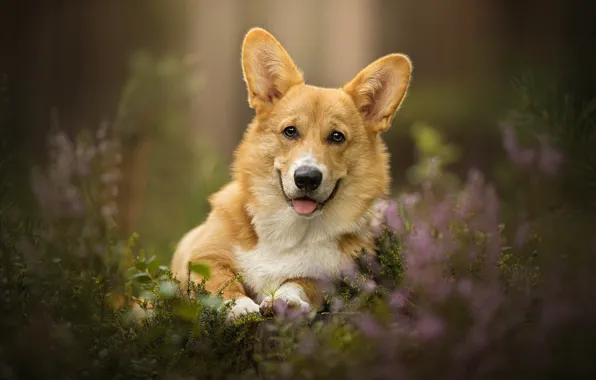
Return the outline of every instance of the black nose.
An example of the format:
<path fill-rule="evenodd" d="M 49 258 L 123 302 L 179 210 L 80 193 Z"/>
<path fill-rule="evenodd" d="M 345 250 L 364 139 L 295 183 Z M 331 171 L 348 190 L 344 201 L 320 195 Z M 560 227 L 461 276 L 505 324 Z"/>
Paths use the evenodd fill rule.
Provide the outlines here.
<path fill-rule="evenodd" d="M 303 166 L 296 169 L 294 176 L 295 185 L 301 190 L 305 190 L 312 191 L 316 190 L 320 185 L 322 181 L 322 172 L 314 167 L 307 166 Z"/>

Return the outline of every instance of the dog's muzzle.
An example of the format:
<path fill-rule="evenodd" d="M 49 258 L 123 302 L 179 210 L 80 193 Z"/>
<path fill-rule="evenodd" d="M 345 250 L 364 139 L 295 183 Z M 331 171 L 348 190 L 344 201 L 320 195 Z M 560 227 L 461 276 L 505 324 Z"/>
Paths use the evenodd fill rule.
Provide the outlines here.
<path fill-rule="evenodd" d="M 328 202 L 334 198 L 338 190 L 341 179 L 337 180 L 331 193 L 325 200 L 319 202 L 307 195 L 318 189 L 322 181 L 322 174 L 318 169 L 311 167 L 300 167 L 295 172 L 294 177 L 295 185 L 301 192 L 300 196 L 296 197 L 289 197 L 284 189 L 282 173 L 278 170 L 279 179 L 281 192 L 288 203 L 290 207 L 292 207 L 296 213 L 306 216 L 313 214 L 317 210 L 321 210 Z"/>

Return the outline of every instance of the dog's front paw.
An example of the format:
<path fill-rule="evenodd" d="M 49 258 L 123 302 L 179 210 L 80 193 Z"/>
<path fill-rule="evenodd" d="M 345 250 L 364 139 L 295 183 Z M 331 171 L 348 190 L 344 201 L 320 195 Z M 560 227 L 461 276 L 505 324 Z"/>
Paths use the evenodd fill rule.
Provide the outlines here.
<path fill-rule="evenodd" d="M 311 306 L 308 301 L 309 299 L 301 285 L 294 282 L 285 282 L 278 289 L 265 297 L 260 304 L 260 310 L 262 315 L 266 317 L 276 315 L 280 315 L 295 316 L 308 314 L 311 310 Z"/>
<path fill-rule="evenodd" d="M 272 296 L 268 296 L 260 303 L 260 311 L 262 315 L 267 317 L 279 314 L 284 314 L 288 310 L 304 314 L 310 313 L 311 308 L 310 304 L 302 300 L 299 296 L 288 294 L 279 294 L 281 295 L 270 297 Z"/>
<path fill-rule="evenodd" d="M 243 297 L 235 300 L 235 304 L 230 308 L 227 314 L 226 318 L 228 322 L 232 322 L 237 319 L 245 315 L 253 313 L 259 313 L 259 305 L 254 302 L 253 300 L 248 297 Z M 228 303 L 233 301 L 227 301 Z"/>

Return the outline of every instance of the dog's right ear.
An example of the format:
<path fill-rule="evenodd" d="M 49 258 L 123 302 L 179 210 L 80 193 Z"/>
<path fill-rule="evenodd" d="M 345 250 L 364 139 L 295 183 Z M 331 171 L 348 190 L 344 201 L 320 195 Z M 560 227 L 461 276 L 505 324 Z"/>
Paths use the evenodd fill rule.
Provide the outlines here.
<path fill-rule="evenodd" d="M 242 64 L 244 79 L 247 85 L 249 105 L 258 112 L 269 109 L 293 86 L 304 83 L 303 76 L 286 51 L 278 41 L 268 32 L 260 28 L 252 28 L 245 37 L 242 49 Z"/>

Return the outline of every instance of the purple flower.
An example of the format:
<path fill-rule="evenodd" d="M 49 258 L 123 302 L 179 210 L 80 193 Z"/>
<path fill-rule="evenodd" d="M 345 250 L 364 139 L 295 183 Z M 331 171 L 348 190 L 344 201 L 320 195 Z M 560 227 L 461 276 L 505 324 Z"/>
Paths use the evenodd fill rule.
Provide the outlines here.
<path fill-rule="evenodd" d="M 398 206 L 397 202 L 391 201 L 385 210 L 384 214 L 387 226 L 394 231 L 399 234 L 405 233 L 405 228 L 404 223 L 402 219 L 399 215 Z"/>
<path fill-rule="evenodd" d="M 119 170 L 118 169 L 114 169 L 114 170 L 109 171 L 101 175 L 100 180 L 103 184 L 111 184 L 117 182 L 120 178 L 121 174 Z"/>
<path fill-rule="evenodd" d="M 50 144 L 57 148 L 58 150 L 63 151 L 72 151 L 73 147 L 72 143 L 68 137 L 64 132 L 57 132 L 50 140 Z"/>
<path fill-rule="evenodd" d="M 462 278 L 462 279 L 458 281 L 457 288 L 458 293 L 467 298 L 471 296 L 473 289 L 473 282 L 468 278 Z"/>
<path fill-rule="evenodd" d="M 432 216 L 433 224 L 436 228 L 442 229 L 446 226 L 453 217 L 452 213 L 454 206 L 450 200 L 446 198 L 446 200 L 442 202 L 434 208 Z"/>
<path fill-rule="evenodd" d="M 417 324 L 416 328 L 417 328 L 419 335 L 422 340 L 430 340 L 438 338 L 443 332 L 445 327 L 443 321 L 435 316 L 427 315 L 422 317 L 421 317 Z"/>
<path fill-rule="evenodd" d="M 306 332 L 308 333 L 303 334 L 300 340 L 299 345 L 299 350 L 301 354 L 306 356 L 310 355 L 315 351 L 316 347 L 316 341 L 314 337 L 311 332 Z"/>
<path fill-rule="evenodd" d="M 401 202 L 408 208 L 412 208 L 417 205 L 420 201 L 422 196 L 418 193 L 411 193 L 409 194 L 404 194 L 399 198 L 401 198 Z"/>
<path fill-rule="evenodd" d="M 282 299 L 276 298 L 278 299 L 274 299 L 273 306 L 274 313 L 277 315 L 285 315 L 286 311 L 287 311 L 288 307 L 287 303 Z"/>
<path fill-rule="evenodd" d="M 364 282 L 361 287 L 362 291 L 366 293 L 371 293 L 375 291 L 377 287 L 377 284 L 372 280 L 368 280 Z"/>
<path fill-rule="evenodd" d="M 453 284 L 450 282 L 445 280 L 444 278 L 437 275 L 437 278 L 433 285 L 429 290 L 429 294 L 431 294 L 437 301 L 442 302 L 446 300 L 452 292 Z"/>
<path fill-rule="evenodd" d="M 341 272 L 342 276 L 347 278 L 348 279 L 353 281 L 357 278 L 358 274 L 356 270 L 356 266 L 352 263 L 350 263 L 343 268 Z"/>
<path fill-rule="evenodd" d="M 524 245 L 525 243 L 530 230 L 530 226 L 528 222 L 523 222 L 518 228 L 516 232 L 515 239 L 515 246 L 518 248 Z"/>
<path fill-rule="evenodd" d="M 538 138 L 540 146 L 540 153 L 538 165 L 539 169 L 545 173 L 552 175 L 556 174 L 561 164 L 563 163 L 564 159 L 561 153 L 556 150 L 550 145 L 546 136 L 541 136 Z"/>
<path fill-rule="evenodd" d="M 104 155 L 109 151 L 110 147 L 110 146 L 109 142 L 105 141 L 102 141 L 99 143 L 98 150 L 101 155 Z"/>
<path fill-rule="evenodd" d="M 509 125 L 502 126 L 503 134 L 503 146 L 509 157 L 511 161 L 515 164 L 519 166 L 528 166 L 533 163 L 536 157 L 536 152 L 530 149 L 524 149 L 518 146 L 517 136 L 513 127 Z"/>
<path fill-rule="evenodd" d="M 478 324 L 485 325 L 489 322 L 500 307 L 503 301 L 503 295 L 499 283 L 487 284 L 482 287 L 483 288 L 477 287 L 471 295 L 469 305 L 474 317 Z"/>
<path fill-rule="evenodd" d="M 356 325 L 364 335 L 370 338 L 378 337 L 382 332 L 380 325 L 373 319 L 373 317 L 368 314 L 359 314 L 355 319 L 355 323 Z"/>
<path fill-rule="evenodd" d="M 107 134 L 108 127 L 108 123 L 105 121 L 101 123 L 99 128 L 96 133 L 96 137 L 98 140 L 102 140 L 106 138 Z"/>
<path fill-rule="evenodd" d="M 114 217 L 115 217 L 118 211 L 116 203 L 112 202 L 101 207 L 101 213 L 103 217 L 107 220 L 109 220 Z"/>
<path fill-rule="evenodd" d="M 361 256 L 359 260 L 362 264 L 368 268 L 369 268 L 372 273 L 378 273 L 380 269 L 380 266 L 377 261 L 375 256 L 373 254 L 367 253 L 366 254 Z"/>
<path fill-rule="evenodd" d="M 331 311 L 334 312 L 341 312 L 345 307 L 344 303 L 340 298 L 334 297 L 332 300 L 330 307 Z"/>
<path fill-rule="evenodd" d="M 373 216 L 371 222 L 371 227 L 374 237 L 379 237 L 381 234 L 383 229 L 382 228 L 385 219 L 384 217 L 385 213 L 388 203 L 386 200 L 380 200 L 375 203 L 374 208 Z"/>
<path fill-rule="evenodd" d="M 406 297 L 401 290 L 397 290 L 390 294 L 389 304 L 392 308 L 396 309 L 400 309 L 404 307 L 406 302 Z"/>
<path fill-rule="evenodd" d="M 425 223 L 421 222 L 416 225 L 416 230 L 408 236 L 405 243 L 407 248 L 406 262 L 409 268 L 420 268 L 428 263 L 433 261 L 439 258 L 439 253 L 431 235 L 430 227 Z"/>

